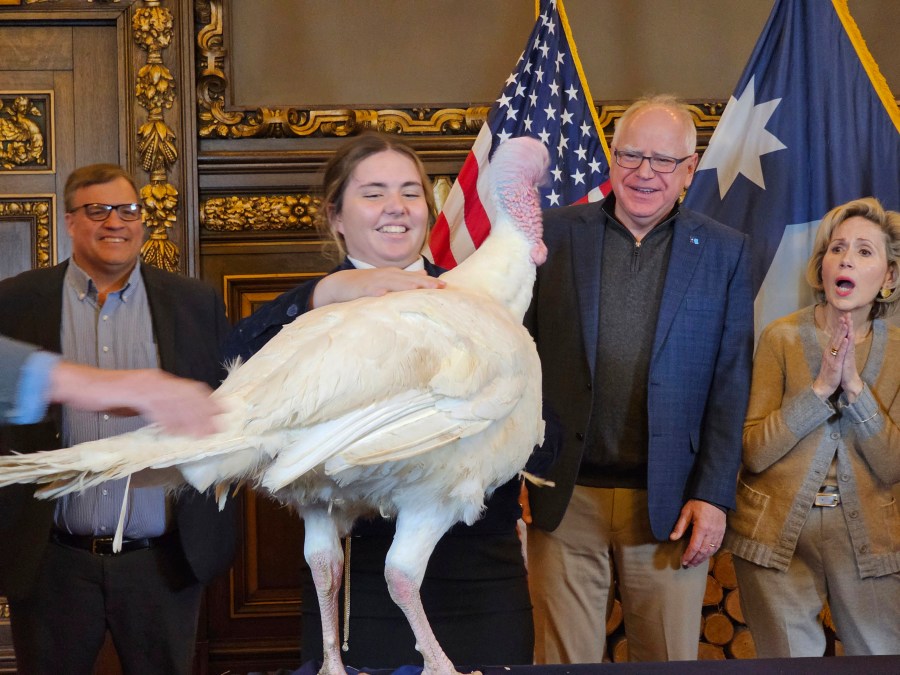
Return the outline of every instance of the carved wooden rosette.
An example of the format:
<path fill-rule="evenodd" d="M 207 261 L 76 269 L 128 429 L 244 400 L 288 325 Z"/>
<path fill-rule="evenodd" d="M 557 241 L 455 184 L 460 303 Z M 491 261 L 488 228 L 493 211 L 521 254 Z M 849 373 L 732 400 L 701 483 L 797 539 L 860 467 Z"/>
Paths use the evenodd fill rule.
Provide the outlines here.
<path fill-rule="evenodd" d="M 321 206 L 321 199 L 308 194 L 296 194 L 292 195 L 236 195 L 221 197 L 214 197 L 202 200 L 200 206 L 200 224 L 205 229 L 218 232 L 235 231 L 300 231 L 315 235 L 316 219 Z M 454 178 L 453 176 L 440 175 L 433 177 L 433 191 L 437 210 L 440 211 L 449 194 Z"/>
<path fill-rule="evenodd" d="M 315 218 L 321 206 L 321 199 L 307 194 L 292 195 L 238 196 L 214 197 L 202 201 L 200 208 L 200 225 L 209 230 L 218 232 L 233 231 L 306 231 L 313 235 L 315 231 Z"/>
<path fill-rule="evenodd" d="M 173 35 L 173 17 L 171 11 L 159 6 L 161 0 L 145 0 L 144 7 L 136 9 L 132 21 L 133 37 L 136 44 L 147 53 L 147 62 L 137 73 L 135 95 L 138 102 L 148 113 L 146 122 L 137 127 L 138 149 L 141 167 L 150 175 L 150 183 L 141 188 L 145 225 L 150 231 L 149 239 L 142 247 L 143 261 L 169 271 L 177 271 L 180 253 L 176 244 L 169 239 L 169 230 L 176 224 L 178 204 L 178 191 L 168 180 L 168 173 L 178 158 L 175 131 L 164 121 L 164 111 L 172 108 L 176 95 L 175 81 L 170 71 L 162 62 L 162 51 L 170 45 Z"/>

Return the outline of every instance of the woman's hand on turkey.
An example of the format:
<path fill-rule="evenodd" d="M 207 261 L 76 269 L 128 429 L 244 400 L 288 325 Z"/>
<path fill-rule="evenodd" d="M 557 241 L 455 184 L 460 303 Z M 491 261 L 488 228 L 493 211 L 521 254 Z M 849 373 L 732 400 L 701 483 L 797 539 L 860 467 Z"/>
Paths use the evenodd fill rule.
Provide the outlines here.
<path fill-rule="evenodd" d="M 334 303 L 351 301 L 361 297 L 377 297 L 393 292 L 417 289 L 434 289 L 443 288 L 447 283 L 437 278 L 430 277 L 423 271 L 406 271 L 392 267 L 379 268 L 342 270 L 323 278 L 317 285 L 312 298 L 312 304 L 314 308 Z"/>

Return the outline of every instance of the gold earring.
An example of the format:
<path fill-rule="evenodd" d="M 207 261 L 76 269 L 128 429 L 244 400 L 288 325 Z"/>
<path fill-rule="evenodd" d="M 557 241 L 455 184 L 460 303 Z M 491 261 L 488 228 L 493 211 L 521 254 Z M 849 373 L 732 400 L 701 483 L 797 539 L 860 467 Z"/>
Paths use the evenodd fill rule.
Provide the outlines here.
<path fill-rule="evenodd" d="M 893 289 L 887 287 L 883 287 L 880 291 L 880 295 L 882 299 L 886 299 L 890 297 L 893 291 Z"/>

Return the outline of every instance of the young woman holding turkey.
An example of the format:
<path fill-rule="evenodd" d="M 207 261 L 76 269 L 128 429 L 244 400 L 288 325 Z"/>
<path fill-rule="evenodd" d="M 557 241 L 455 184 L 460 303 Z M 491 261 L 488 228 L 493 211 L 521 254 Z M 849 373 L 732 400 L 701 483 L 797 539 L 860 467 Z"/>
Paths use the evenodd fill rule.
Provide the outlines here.
<path fill-rule="evenodd" d="M 341 263 L 325 277 L 302 284 L 265 305 L 236 326 L 226 346 L 226 357 L 249 358 L 291 321 L 308 310 L 337 302 L 415 288 L 441 288 L 444 283 L 435 277 L 444 272 L 421 255 L 436 214 L 430 180 L 414 151 L 388 135 L 362 134 L 343 145 L 325 167 L 320 227 L 334 242 Z M 452 663 L 459 665 L 500 664 L 528 664 L 532 663 L 533 628 L 526 573 L 516 526 L 521 510 L 518 504 L 519 483 L 515 479 L 497 489 L 487 502 L 483 518 L 471 526 L 458 524 L 440 540 L 431 556 L 421 589 L 424 608 L 436 636 Z M 423 663 L 407 621 L 389 595 L 384 577 L 385 559 L 395 529 L 391 520 L 377 519 L 358 521 L 345 545 L 345 560 L 349 556 L 349 591 L 341 587 L 339 616 L 350 618 L 341 628 L 345 663 L 358 667 L 391 667 Z M 302 660 L 321 660 L 323 656 L 321 617 L 311 574 L 303 568 Z"/>
<path fill-rule="evenodd" d="M 762 332 L 755 357 L 750 400 L 743 436 L 743 465 L 739 479 L 736 510 L 729 519 L 726 545 L 734 553 L 743 610 L 754 639 L 758 657 L 822 656 L 826 642 L 819 615 L 826 602 L 847 655 L 900 653 L 900 511 L 895 500 L 900 474 L 900 331 L 883 320 L 896 308 L 900 275 L 900 213 L 885 210 L 875 198 L 863 198 L 836 207 L 822 219 L 806 275 L 820 302 L 775 321 Z"/>

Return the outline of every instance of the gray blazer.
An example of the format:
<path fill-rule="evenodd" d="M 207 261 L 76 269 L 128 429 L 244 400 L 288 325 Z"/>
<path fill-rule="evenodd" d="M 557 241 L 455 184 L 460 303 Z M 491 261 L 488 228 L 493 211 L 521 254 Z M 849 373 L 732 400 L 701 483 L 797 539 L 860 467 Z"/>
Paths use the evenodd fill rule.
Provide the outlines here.
<path fill-rule="evenodd" d="M 179 376 L 202 381 L 215 388 L 225 376 L 221 355 L 221 348 L 229 330 L 221 300 L 210 286 L 197 280 L 163 271 L 149 265 L 142 265 L 141 270 L 147 293 L 162 369 Z M 32 498 L 33 486 L 14 486 L 0 490 L 0 539 L 16 544 L 0 547 L 0 593 L 15 597 L 26 594 L 33 582 L 52 527 L 53 503 Z M 62 311 L 62 290 L 67 261 L 52 268 L 32 270 L 0 282 L 0 334 L 37 345 L 49 351 L 60 353 L 60 327 Z M 174 515 L 183 551 L 191 572 L 196 579 L 205 583 L 229 567 L 234 551 L 234 516 L 231 501 L 224 512 L 219 512 L 214 500 L 193 491 L 183 491 L 175 502 Z M 0 451 L 29 452 L 60 447 L 61 429 L 61 408 L 52 405 L 45 420 L 38 424 L 0 427 Z"/>

